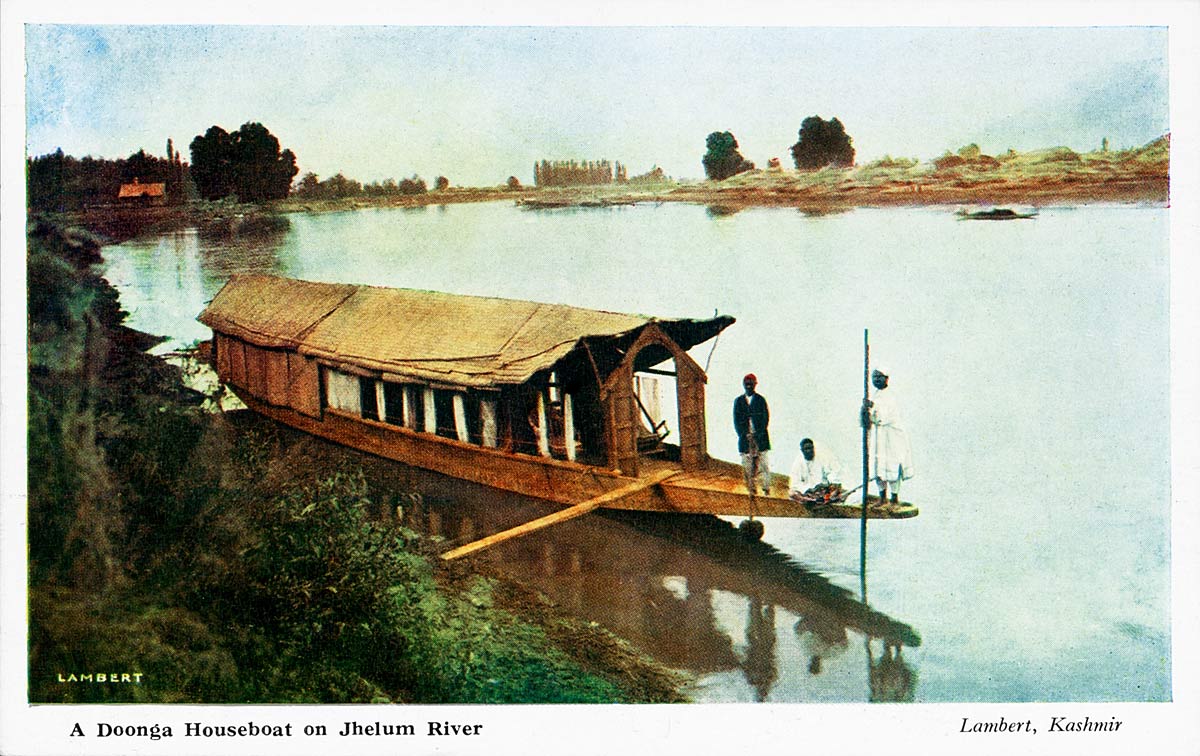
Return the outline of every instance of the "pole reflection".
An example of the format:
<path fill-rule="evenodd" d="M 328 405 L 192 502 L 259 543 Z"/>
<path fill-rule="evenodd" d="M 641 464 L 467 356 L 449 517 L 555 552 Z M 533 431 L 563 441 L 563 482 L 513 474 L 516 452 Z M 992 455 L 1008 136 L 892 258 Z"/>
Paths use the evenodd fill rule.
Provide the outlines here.
<path fill-rule="evenodd" d="M 747 543 L 730 523 L 708 516 L 606 511 L 505 543 L 480 555 L 509 574 L 537 588 L 572 613 L 600 624 L 665 664 L 702 677 L 738 672 L 755 701 L 779 700 L 772 695 L 784 679 L 802 677 L 819 686 L 829 662 L 848 653 L 852 634 L 863 637 L 866 648 L 870 701 L 912 701 L 915 678 L 899 650 L 920 645 L 920 635 L 908 625 L 871 609 L 864 600 L 763 542 Z M 519 497 L 479 490 L 478 498 L 459 496 L 451 503 L 432 496 L 422 507 L 411 510 L 408 526 L 459 542 L 459 518 L 470 517 L 475 536 L 498 531 L 543 514 L 544 505 L 511 503 Z M 719 596 L 745 602 L 736 631 L 713 598 Z M 790 630 L 794 637 L 785 647 L 780 634 Z M 885 649 L 879 654 L 870 649 L 872 642 Z"/>
<path fill-rule="evenodd" d="M 913 702 L 915 697 L 916 674 L 902 658 L 903 644 L 890 642 L 886 637 L 882 642 L 883 648 L 877 659 L 872 648 L 872 640 L 869 636 L 863 639 L 867 662 L 870 702 Z M 864 518 L 860 538 L 860 599 L 864 607 L 868 606 L 867 595 L 867 567 L 866 548 L 867 526 Z"/>

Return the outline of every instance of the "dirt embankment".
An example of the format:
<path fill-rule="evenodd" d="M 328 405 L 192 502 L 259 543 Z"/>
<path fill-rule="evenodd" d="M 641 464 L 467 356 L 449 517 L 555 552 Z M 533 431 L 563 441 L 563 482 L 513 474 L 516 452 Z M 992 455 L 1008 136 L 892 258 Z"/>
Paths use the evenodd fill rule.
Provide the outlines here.
<path fill-rule="evenodd" d="M 720 181 L 665 181 L 557 188 L 458 187 L 412 195 L 364 196 L 330 199 L 290 198 L 258 206 L 220 202 L 194 202 L 184 206 L 153 208 L 96 208 L 67 216 L 66 222 L 84 227 L 113 243 L 144 234 L 195 226 L 201 233 L 220 235 L 286 230 L 289 213 L 343 212 L 369 208 L 413 208 L 462 203 L 510 201 L 531 209 L 616 206 L 648 202 L 681 202 L 701 204 L 731 212 L 750 207 L 791 207 L 813 213 L 832 212 L 859 207 L 1016 204 L 1030 206 L 1071 205 L 1091 203 L 1135 203 L 1165 205 L 1169 203 L 1169 137 L 1164 137 L 1138 149 L 1076 153 L 1065 147 L 994 157 L 970 152 L 966 156 L 949 154 L 932 161 L 882 159 L 862 166 L 804 171 L 776 168 L 752 170 Z"/>
<path fill-rule="evenodd" d="M 621 690 L 627 701 L 643 703 L 675 703 L 688 701 L 684 691 L 691 679 L 684 673 L 666 667 L 600 625 L 586 621 L 561 608 L 549 597 L 496 566 L 485 556 L 446 562 L 436 555 L 445 548 L 430 540 L 424 542 L 435 569 L 436 582 L 449 594 L 463 594 L 480 575 L 492 582 L 491 605 L 541 629 L 550 643 L 562 650 L 583 670 L 611 682 Z M 361 470 L 377 506 L 374 516 L 381 521 L 394 523 L 392 509 L 385 503 L 407 501 L 412 494 L 407 476 L 398 473 L 398 464 L 286 428 L 247 410 L 225 413 L 234 434 L 263 441 L 271 459 L 264 477 L 266 484 L 291 485 L 297 477 L 319 480 L 350 470 Z"/>
<path fill-rule="evenodd" d="M 776 168 L 749 171 L 718 181 L 540 191 L 525 201 L 531 206 L 556 207 L 594 203 L 619 204 L 638 201 L 689 202 L 732 211 L 758 206 L 798 208 L 805 211 L 826 212 L 861 207 L 1012 204 L 1034 206 L 1116 203 L 1168 204 L 1169 200 L 1169 139 L 1165 137 L 1138 149 L 1115 152 L 1102 151 L 1080 154 L 1063 147 L 1026 153 L 1010 152 L 998 158 L 967 150 L 966 156 L 949 154 L 929 162 L 885 159 L 861 166 L 804 171 Z"/>

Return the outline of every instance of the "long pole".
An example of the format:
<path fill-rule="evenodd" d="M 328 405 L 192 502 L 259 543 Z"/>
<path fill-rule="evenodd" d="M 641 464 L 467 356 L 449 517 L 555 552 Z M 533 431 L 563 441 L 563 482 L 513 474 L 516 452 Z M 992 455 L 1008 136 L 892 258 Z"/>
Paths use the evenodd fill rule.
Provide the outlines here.
<path fill-rule="evenodd" d="M 862 427 L 862 481 L 860 543 L 860 573 L 862 601 L 866 603 L 866 552 L 869 467 L 868 459 L 869 453 L 869 416 L 868 411 L 869 351 L 868 330 L 864 328 L 864 362 L 863 385 L 863 402 L 860 423 Z"/>

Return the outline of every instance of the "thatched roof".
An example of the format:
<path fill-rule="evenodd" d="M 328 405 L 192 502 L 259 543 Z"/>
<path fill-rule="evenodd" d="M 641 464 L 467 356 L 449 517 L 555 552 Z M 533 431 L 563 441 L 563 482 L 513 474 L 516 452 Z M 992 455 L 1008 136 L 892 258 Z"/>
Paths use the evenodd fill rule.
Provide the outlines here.
<path fill-rule="evenodd" d="M 707 320 L 663 319 L 523 301 L 357 285 L 317 283 L 263 275 L 240 275 L 232 277 L 197 319 L 214 330 L 263 347 L 296 349 L 302 354 L 380 372 L 401 379 L 479 387 L 524 383 L 536 372 L 550 368 L 587 338 L 633 335 L 653 321 L 685 350 L 711 338 L 733 322 L 727 315 Z"/>
<path fill-rule="evenodd" d="M 119 191 L 118 198 L 157 197 L 165 197 L 165 183 L 153 183 L 143 184 L 136 181 L 133 183 L 121 185 Z"/>

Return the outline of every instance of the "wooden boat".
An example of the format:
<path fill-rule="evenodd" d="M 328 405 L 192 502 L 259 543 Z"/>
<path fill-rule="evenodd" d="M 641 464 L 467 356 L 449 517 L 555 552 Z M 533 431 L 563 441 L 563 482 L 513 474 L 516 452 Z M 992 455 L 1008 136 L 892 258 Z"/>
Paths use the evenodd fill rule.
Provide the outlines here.
<path fill-rule="evenodd" d="M 788 499 L 788 478 L 775 474 L 769 494 L 750 497 L 739 465 L 709 457 L 706 444 L 705 373 L 686 351 L 718 335 L 734 318 L 665 319 L 530 302 L 412 290 L 311 282 L 264 275 L 237 275 L 228 281 L 198 319 L 213 330 L 213 360 L 219 377 L 253 410 L 297 429 L 384 457 L 477 483 L 571 506 L 559 520 L 601 507 L 633 510 L 769 517 L 859 517 L 860 505 L 836 503 L 812 509 Z M 643 385 L 666 378 L 674 380 L 679 428 L 668 429 L 647 411 Z M 874 503 L 870 518 L 906 518 L 918 514 L 910 503 Z M 665 442 L 672 429 L 679 441 Z"/>
<path fill-rule="evenodd" d="M 1027 213 L 1023 213 L 1007 208 L 992 208 L 984 210 L 975 210 L 959 209 L 956 213 L 960 220 L 1004 220 L 1027 219 L 1036 217 L 1037 212 Z"/>

